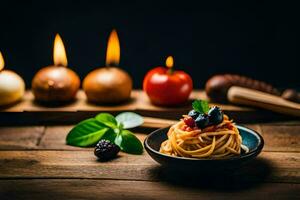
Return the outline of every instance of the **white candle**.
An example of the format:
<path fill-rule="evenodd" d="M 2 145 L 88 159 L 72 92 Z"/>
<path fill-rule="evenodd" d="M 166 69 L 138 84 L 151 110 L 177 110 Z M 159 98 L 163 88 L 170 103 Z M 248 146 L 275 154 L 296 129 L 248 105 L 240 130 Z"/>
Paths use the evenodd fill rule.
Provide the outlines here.
<path fill-rule="evenodd" d="M 7 105 L 12 104 L 18 101 L 23 97 L 25 89 L 25 85 L 24 81 L 19 75 L 14 72 L 10 70 L 4 70 L 4 60 L 2 55 L 0 51 L 0 106 L 4 106 Z"/>

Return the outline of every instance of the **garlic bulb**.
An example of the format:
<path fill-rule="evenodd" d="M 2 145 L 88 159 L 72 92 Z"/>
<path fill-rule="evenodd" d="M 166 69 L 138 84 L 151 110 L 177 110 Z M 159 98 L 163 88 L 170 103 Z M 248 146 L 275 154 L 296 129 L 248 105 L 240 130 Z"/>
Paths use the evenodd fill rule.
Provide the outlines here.
<path fill-rule="evenodd" d="M 19 75 L 12 71 L 8 70 L 2 70 L 4 71 L 0 71 L 0 106 L 3 106 L 8 105 L 14 103 L 18 101 L 23 97 L 25 90 L 25 84 L 23 80 Z"/>

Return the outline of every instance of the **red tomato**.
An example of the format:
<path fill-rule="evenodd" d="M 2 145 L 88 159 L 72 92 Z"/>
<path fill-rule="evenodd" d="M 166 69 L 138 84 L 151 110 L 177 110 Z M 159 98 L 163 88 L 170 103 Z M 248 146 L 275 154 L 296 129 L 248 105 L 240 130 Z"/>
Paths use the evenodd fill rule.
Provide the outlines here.
<path fill-rule="evenodd" d="M 149 71 L 146 75 L 143 82 L 143 89 L 147 94 L 151 101 L 153 103 L 157 105 L 168 106 L 172 106 L 182 104 L 188 100 L 189 96 L 192 91 L 193 87 L 193 83 L 191 77 L 186 73 L 182 71 L 174 71 L 170 73 L 169 69 L 165 67 L 158 67 Z"/>

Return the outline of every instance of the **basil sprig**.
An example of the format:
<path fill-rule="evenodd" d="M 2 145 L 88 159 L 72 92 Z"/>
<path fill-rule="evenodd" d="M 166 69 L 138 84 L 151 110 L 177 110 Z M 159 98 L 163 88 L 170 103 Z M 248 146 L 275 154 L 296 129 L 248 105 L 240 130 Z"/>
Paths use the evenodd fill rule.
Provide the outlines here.
<path fill-rule="evenodd" d="M 87 119 L 79 123 L 74 127 L 71 130 L 68 134 L 66 139 L 66 143 L 73 146 L 86 147 L 90 146 L 94 146 L 99 140 L 104 139 L 108 140 L 115 144 L 119 146 L 122 151 L 133 154 L 141 154 L 143 151 L 143 146 L 139 139 L 130 131 L 125 129 L 129 128 L 133 128 L 139 126 L 143 123 L 143 118 L 139 115 L 135 113 L 129 112 L 124 112 L 115 117 L 108 113 L 101 113 L 93 118 Z"/>
<path fill-rule="evenodd" d="M 202 114 L 208 113 L 209 110 L 209 106 L 208 101 L 202 100 L 195 100 L 192 104 L 193 109 L 198 112 Z"/>

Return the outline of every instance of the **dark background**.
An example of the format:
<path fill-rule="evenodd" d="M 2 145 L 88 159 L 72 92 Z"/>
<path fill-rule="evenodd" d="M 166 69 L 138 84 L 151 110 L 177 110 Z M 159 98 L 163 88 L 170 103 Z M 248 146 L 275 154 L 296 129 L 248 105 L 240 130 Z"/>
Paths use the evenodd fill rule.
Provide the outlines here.
<path fill-rule="evenodd" d="M 195 88 L 204 88 L 205 81 L 212 75 L 218 73 L 237 73 L 264 80 L 280 87 L 299 87 L 299 31 L 299 8 L 296 3 L 268 1 L 215 1 L 205 2 L 184 0 L 179 2 L 175 1 L 83 1 L 61 1 L 48 0 L 44 1 L 0 1 L 0 48 L 6 61 L 6 67 L 15 70 L 25 78 L 28 87 L 35 72 L 41 67 L 52 63 L 52 50 L 55 33 L 61 33 L 67 52 L 69 67 L 76 71 L 83 78 L 88 72 L 105 63 L 105 55 L 108 35 L 113 28 L 117 29 L 121 45 L 121 66 L 133 76 L 135 88 L 141 88 L 144 75 L 147 71 L 155 66 L 164 64 L 166 56 L 174 55 L 176 68 L 184 70 L 193 76 Z"/>

